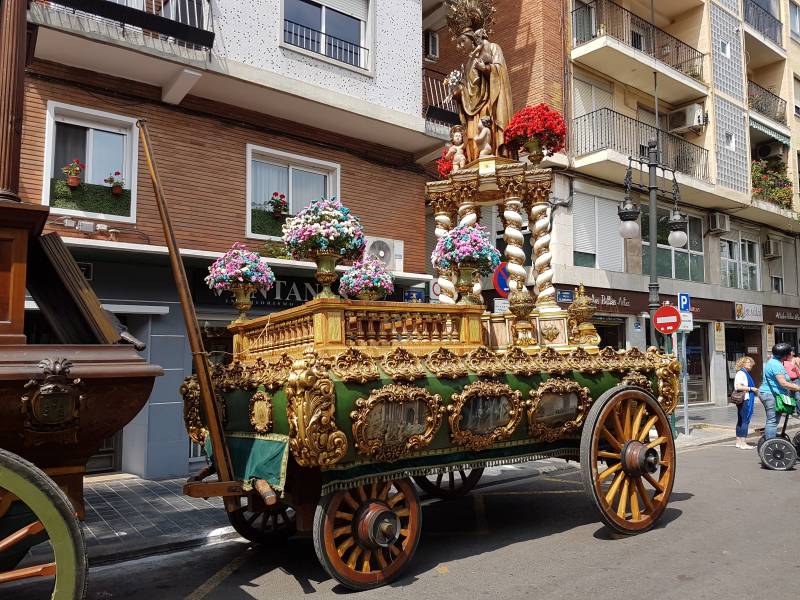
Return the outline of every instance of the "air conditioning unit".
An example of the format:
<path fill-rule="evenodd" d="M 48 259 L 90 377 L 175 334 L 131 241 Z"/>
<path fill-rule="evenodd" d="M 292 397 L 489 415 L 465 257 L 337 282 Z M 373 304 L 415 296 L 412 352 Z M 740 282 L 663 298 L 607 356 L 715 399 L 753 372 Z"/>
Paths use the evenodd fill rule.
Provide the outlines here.
<path fill-rule="evenodd" d="M 780 258 L 781 256 L 781 241 L 773 239 L 767 239 L 763 244 L 763 257 L 768 260 Z"/>
<path fill-rule="evenodd" d="M 705 125 L 705 112 L 702 104 L 698 103 L 694 103 L 669 113 L 668 116 L 668 128 L 671 133 L 679 133 L 688 131 L 695 128 Z"/>
<path fill-rule="evenodd" d="M 403 271 L 404 264 L 404 242 L 401 240 L 367 237 L 366 254 L 374 256 L 383 261 L 390 271 Z"/>
<path fill-rule="evenodd" d="M 436 61 L 439 57 L 439 39 L 437 31 L 426 30 L 424 40 L 425 43 L 424 48 L 424 58 L 429 61 Z"/>
<path fill-rule="evenodd" d="M 724 213 L 714 212 L 709 215 L 709 228 L 711 233 L 730 233 L 730 216 Z"/>
<path fill-rule="evenodd" d="M 783 158 L 784 154 L 784 148 L 782 144 L 778 143 L 764 143 L 756 147 L 756 155 L 757 159 L 762 160 L 773 158 Z"/>

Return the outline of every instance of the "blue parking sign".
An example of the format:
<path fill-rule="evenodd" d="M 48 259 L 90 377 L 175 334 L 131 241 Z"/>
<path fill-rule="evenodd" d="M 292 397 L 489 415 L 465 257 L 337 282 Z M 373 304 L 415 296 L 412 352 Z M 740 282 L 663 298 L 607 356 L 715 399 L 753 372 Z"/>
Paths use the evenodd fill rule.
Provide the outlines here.
<path fill-rule="evenodd" d="M 682 312 L 687 312 L 691 311 L 691 305 L 690 298 L 689 294 L 685 293 L 679 293 L 678 296 L 678 310 Z"/>

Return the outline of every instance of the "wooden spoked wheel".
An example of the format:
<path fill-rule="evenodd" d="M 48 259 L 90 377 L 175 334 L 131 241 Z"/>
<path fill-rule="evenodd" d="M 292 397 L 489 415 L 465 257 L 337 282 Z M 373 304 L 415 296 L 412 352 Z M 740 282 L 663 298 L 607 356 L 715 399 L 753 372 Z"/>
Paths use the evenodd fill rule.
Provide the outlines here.
<path fill-rule="evenodd" d="M 662 515 L 668 502 L 674 482 L 676 457 L 673 436 L 667 416 L 656 400 L 641 388 L 625 387 L 608 390 L 594 404 L 588 413 L 581 440 L 581 457 L 583 481 L 588 494 L 595 502 L 605 523 L 618 532 L 626 534 L 640 533 L 650 529 Z"/>
<path fill-rule="evenodd" d="M 397 578 L 413 556 L 420 536 L 421 510 L 414 485 L 408 478 L 391 482 L 371 484 L 332 493 L 322 498 L 316 509 L 313 532 L 314 546 L 319 560 L 329 575 L 350 589 L 363 590 L 379 587 Z"/>
<path fill-rule="evenodd" d="M 461 497 L 469 493 L 478 483 L 484 471 L 483 467 L 476 469 L 470 469 L 453 471 L 425 476 L 416 476 L 413 478 L 415 482 L 423 491 L 432 496 L 442 499 L 453 499 Z"/>
<path fill-rule="evenodd" d="M 81 600 L 85 595 L 87 564 L 84 538 L 70 502 L 54 482 L 43 472 L 31 463 L 12 453 L 0 449 L 0 539 L 0 584 L 30 578 L 54 578 L 51 600 Z M 17 568 L 19 562 L 31 547 L 40 543 L 50 545 L 53 557 L 47 556 L 46 563 Z"/>
<path fill-rule="evenodd" d="M 253 542 L 265 544 L 284 541 L 296 533 L 296 515 L 293 508 L 280 502 L 275 506 L 269 507 L 263 512 L 252 512 L 244 508 L 228 513 L 229 522 L 239 535 Z"/>

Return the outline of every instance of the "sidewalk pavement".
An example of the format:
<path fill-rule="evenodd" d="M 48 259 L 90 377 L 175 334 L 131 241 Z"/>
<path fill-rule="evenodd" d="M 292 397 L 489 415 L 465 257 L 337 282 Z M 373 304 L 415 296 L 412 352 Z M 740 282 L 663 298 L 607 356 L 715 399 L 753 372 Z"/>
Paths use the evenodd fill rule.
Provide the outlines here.
<path fill-rule="evenodd" d="M 238 537 L 229 523 L 220 498 L 197 499 L 184 496 L 181 491 L 186 478 L 155 481 L 145 480 L 127 475 L 89 476 L 85 482 L 86 520 L 83 524 L 90 564 L 94 566 L 200 546 Z M 675 442 L 678 451 L 693 447 L 734 440 L 735 436 L 736 411 L 734 406 L 696 406 L 689 409 L 690 434 L 685 436 L 682 406 L 676 411 L 678 435 Z M 529 477 L 577 468 L 574 463 L 568 463 L 560 459 L 549 459 L 514 466 L 515 475 Z M 764 408 L 757 403 L 751 426 L 751 437 L 753 441 L 761 434 L 753 429 L 764 425 Z M 503 466 L 486 470 L 486 475 L 505 476 Z M 789 426 L 794 430 L 800 425 L 800 421 L 790 420 Z"/>

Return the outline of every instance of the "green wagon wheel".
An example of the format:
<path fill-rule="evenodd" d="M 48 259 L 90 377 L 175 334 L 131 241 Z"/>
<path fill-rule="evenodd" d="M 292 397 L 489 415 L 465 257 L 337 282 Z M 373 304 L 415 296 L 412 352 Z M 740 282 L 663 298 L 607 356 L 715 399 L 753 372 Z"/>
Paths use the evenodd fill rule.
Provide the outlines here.
<path fill-rule="evenodd" d="M 31 463 L 12 453 L 0 449 L 0 513 L 0 527 L 5 531 L 4 522 L 8 524 L 15 509 L 23 505 L 30 513 L 21 527 L 12 526 L 12 531 L 0 540 L 0 564 L 5 564 L 0 570 L 0 584 L 35 577 L 54 577 L 54 584 L 51 600 L 79 600 L 84 598 L 86 588 L 87 566 L 84 538 L 70 502 L 61 490 L 46 474 Z M 41 539 L 49 541 L 53 555 L 53 562 L 20 568 L 16 568 L 18 562 L 25 554 L 28 548 Z"/>
<path fill-rule="evenodd" d="M 665 510 L 674 484 L 676 455 L 674 441 L 667 414 L 653 396 L 640 388 L 625 387 L 608 390 L 594 403 L 587 416 L 582 434 L 580 451 L 583 482 L 588 495 L 593 500 L 606 524 L 618 532 L 626 534 L 642 533 L 653 527 Z"/>

